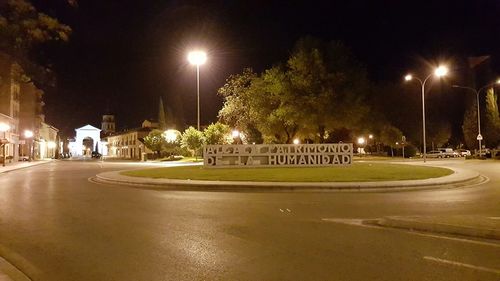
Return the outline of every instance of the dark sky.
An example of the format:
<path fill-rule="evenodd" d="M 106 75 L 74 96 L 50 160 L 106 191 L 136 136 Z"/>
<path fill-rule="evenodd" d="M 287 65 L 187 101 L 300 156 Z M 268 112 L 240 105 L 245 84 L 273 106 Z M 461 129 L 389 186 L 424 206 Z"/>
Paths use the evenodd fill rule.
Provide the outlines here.
<path fill-rule="evenodd" d="M 308 34 L 326 40 L 342 40 L 351 48 L 359 60 L 365 64 L 373 82 L 398 81 L 405 72 L 422 64 L 423 60 L 445 59 L 453 61 L 467 56 L 490 54 L 493 58 L 493 66 L 498 70 L 500 54 L 500 0 L 380 1 L 270 1 L 230 1 L 80 0 L 78 7 L 69 7 L 64 0 L 54 1 L 40 0 L 34 2 L 39 9 L 57 17 L 74 29 L 70 42 L 51 48 L 47 54 L 53 62 L 58 76 L 58 87 L 45 93 L 47 121 L 69 133 L 75 128 L 89 123 L 100 126 L 101 115 L 109 111 L 115 114 L 118 128 L 137 127 L 144 118 L 156 118 L 159 97 L 163 96 L 167 105 L 190 124 L 196 124 L 196 69 L 187 63 L 186 57 L 189 50 L 198 47 L 208 52 L 208 61 L 201 69 L 201 108 L 202 124 L 214 121 L 222 103 L 215 93 L 231 73 L 239 73 L 245 67 L 251 67 L 260 72 L 273 64 L 286 59 L 296 40 Z"/>

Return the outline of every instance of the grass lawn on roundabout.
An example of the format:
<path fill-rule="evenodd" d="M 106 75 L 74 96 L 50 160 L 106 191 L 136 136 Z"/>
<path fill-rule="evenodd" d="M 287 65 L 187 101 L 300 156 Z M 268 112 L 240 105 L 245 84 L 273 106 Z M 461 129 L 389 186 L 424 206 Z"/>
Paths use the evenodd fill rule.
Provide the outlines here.
<path fill-rule="evenodd" d="M 140 177 L 157 178 L 224 181 L 289 182 L 358 182 L 379 181 L 412 180 L 442 177 L 453 173 L 453 171 L 445 168 L 431 167 L 413 165 L 378 163 L 355 163 L 351 166 L 339 167 L 288 167 L 278 168 L 272 167 L 250 168 L 205 168 L 202 166 L 189 166 L 158 168 L 141 170 L 123 171 L 121 175 Z"/>

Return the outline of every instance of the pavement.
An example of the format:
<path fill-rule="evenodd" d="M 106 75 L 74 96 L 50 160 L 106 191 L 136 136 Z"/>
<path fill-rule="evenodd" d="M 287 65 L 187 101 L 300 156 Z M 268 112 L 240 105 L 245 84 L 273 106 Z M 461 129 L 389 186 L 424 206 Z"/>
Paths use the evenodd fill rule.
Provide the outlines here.
<path fill-rule="evenodd" d="M 27 161 L 8 163 L 7 162 L 6 166 L 0 166 L 0 173 L 3 173 L 20 169 L 28 168 L 34 166 L 48 163 L 55 160 L 52 159 L 49 159 L 45 160 L 38 160 L 29 162 Z"/>
<path fill-rule="evenodd" d="M 0 256 L 0 281 L 26 281 L 31 280 L 27 276 L 6 260 Z M 7 163 L 5 167 L 0 165 L 0 174 L 21 169 L 23 169 L 39 165 L 48 163 L 55 160 L 49 159 L 51 160 L 42 160 L 27 162 Z"/>
<path fill-rule="evenodd" d="M 120 173 L 124 171 L 111 171 L 97 174 L 92 180 L 99 183 L 118 184 L 137 186 L 142 186 L 156 189 L 194 191 L 285 191 L 311 191 L 318 190 L 351 191 L 403 190 L 426 189 L 440 187 L 449 187 L 450 185 L 477 184 L 481 183 L 487 180 L 477 172 L 471 170 L 453 167 L 438 165 L 433 166 L 452 169 L 455 173 L 443 177 L 418 180 L 385 181 L 367 182 L 265 182 L 223 181 L 186 180 L 137 177 L 125 176 Z M 404 164 L 417 165 L 413 163 L 402 163 Z"/>
<path fill-rule="evenodd" d="M 401 192 L 216 192 L 162 191 L 111 184 L 94 184 L 87 179 L 103 172 L 145 167 L 139 164 L 92 161 L 53 161 L 47 164 L 0 174 L 0 255 L 33 280 L 67 281 L 108 280 L 323 280 L 430 280 L 437 281 L 500 280 L 500 241 L 356 223 L 377 218 L 397 217 L 464 218 L 464 224 L 478 217 L 498 217 L 500 213 L 500 161 L 451 160 L 447 159 L 433 164 L 473 170 L 489 178 L 488 182 L 468 188 L 439 188 Z"/>

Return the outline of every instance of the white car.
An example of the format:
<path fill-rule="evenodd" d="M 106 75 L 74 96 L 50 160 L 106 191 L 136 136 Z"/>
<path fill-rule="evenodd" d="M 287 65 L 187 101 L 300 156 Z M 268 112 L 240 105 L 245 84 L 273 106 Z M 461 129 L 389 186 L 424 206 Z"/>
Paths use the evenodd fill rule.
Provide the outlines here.
<path fill-rule="evenodd" d="M 472 156 L 471 155 L 471 154 L 470 150 L 463 149 L 459 149 L 455 151 L 460 157 Z"/>

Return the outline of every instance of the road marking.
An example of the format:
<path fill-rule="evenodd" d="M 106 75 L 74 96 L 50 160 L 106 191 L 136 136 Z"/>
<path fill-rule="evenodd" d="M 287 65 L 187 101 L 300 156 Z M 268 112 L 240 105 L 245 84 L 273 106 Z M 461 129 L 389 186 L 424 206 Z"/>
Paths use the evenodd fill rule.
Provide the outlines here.
<path fill-rule="evenodd" d="M 289 212 L 291 212 L 291 210 L 289 209 L 285 209 Z"/>
<path fill-rule="evenodd" d="M 280 208 L 279 210 L 282 212 L 283 212 L 285 211 Z"/>
<path fill-rule="evenodd" d="M 444 259 L 437 258 L 429 256 L 424 256 L 423 259 L 446 264 L 462 267 L 468 268 L 476 270 L 488 272 L 498 274 L 500 274 L 500 270 L 478 266 L 470 264 L 453 261 Z"/>
<path fill-rule="evenodd" d="M 487 217 L 490 219 L 496 220 L 500 220 L 500 217 Z"/>
<path fill-rule="evenodd" d="M 467 243 L 485 246 L 500 248 L 500 244 L 491 242 L 480 241 L 463 238 L 454 237 L 418 232 L 402 229 L 397 228 L 385 227 L 373 224 L 367 224 L 363 222 L 370 220 L 377 220 L 375 219 L 355 219 L 333 218 L 322 218 L 321 220 L 323 221 L 337 223 L 356 226 L 368 228 L 373 228 L 389 230 L 398 231 L 403 231 L 410 234 L 420 236 L 448 240 L 459 242 Z"/>

